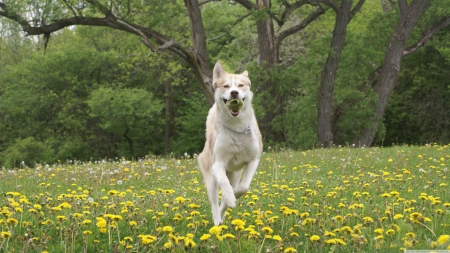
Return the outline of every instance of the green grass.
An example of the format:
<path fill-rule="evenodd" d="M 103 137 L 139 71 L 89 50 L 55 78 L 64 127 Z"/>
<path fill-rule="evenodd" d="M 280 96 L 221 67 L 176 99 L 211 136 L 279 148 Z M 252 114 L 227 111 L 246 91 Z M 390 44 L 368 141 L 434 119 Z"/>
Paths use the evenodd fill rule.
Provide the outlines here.
<path fill-rule="evenodd" d="M 0 252 L 229 252 L 401 252 L 405 249 L 448 249 L 450 244 L 450 199 L 448 173 L 450 146 L 430 145 L 426 146 L 358 149 L 349 147 L 298 152 L 283 150 L 264 153 L 249 193 L 238 200 L 237 208 L 228 210 L 223 227 L 214 227 L 202 177 L 195 158 L 174 159 L 150 158 L 139 161 L 119 160 L 87 163 L 75 162 L 14 170 L 0 170 L 0 229 Z"/>

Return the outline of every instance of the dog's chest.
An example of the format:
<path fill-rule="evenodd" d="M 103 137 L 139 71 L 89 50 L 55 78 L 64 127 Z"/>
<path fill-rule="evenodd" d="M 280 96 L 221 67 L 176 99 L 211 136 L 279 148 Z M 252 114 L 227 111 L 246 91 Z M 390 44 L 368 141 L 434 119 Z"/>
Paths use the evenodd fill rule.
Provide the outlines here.
<path fill-rule="evenodd" d="M 215 154 L 216 158 L 222 159 L 226 162 L 227 166 L 227 170 L 239 170 L 246 164 L 257 156 L 259 148 L 255 136 L 247 134 L 241 133 L 239 134 L 221 135 L 217 137 Z"/>

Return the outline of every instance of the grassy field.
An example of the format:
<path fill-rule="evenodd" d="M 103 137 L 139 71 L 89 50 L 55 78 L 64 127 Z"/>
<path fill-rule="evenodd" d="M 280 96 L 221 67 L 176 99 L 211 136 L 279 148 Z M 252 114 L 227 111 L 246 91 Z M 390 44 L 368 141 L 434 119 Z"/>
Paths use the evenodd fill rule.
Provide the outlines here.
<path fill-rule="evenodd" d="M 224 224 L 219 227 L 213 226 L 210 208 L 201 174 L 195 159 L 190 157 L 167 159 L 151 157 L 138 161 L 129 161 L 122 159 L 86 163 L 71 161 L 65 163 L 12 170 L 0 170 L 0 229 L 0 252 L 248 252 L 401 252 L 405 249 L 450 249 L 450 201 L 449 174 L 450 146 L 429 145 L 425 146 L 359 149 L 350 147 L 297 152 L 286 150 L 265 152 L 248 194 L 239 199 L 236 209 L 228 210 Z"/>

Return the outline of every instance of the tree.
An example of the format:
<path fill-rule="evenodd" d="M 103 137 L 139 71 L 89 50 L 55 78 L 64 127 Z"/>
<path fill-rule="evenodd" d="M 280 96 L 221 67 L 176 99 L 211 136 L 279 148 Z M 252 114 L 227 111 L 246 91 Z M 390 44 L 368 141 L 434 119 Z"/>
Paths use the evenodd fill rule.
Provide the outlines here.
<path fill-rule="evenodd" d="M 432 25 L 429 28 L 420 39 L 411 46 L 406 48 L 408 40 L 420 18 L 423 13 L 430 4 L 430 0 L 413 0 L 410 4 L 405 0 L 399 0 L 398 4 L 400 15 L 397 25 L 386 50 L 383 62 L 379 68 L 371 75 L 370 82 L 375 92 L 378 96 L 378 104 L 374 111 L 369 127 L 363 129 L 358 137 L 353 142 L 359 146 L 371 146 L 381 121 L 391 94 L 396 84 L 401 67 L 401 59 L 411 54 L 421 47 L 438 31 L 450 25 L 450 16 L 446 16 L 441 18 Z"/>
<path fill-rule="evenodd" d="M 190 23 L 191 41 L 184 45 L 175 38 L 156 30 L 151 26 L 144 26 L 149 21 L 134 13 L 154 15 L 156 21 L 166 18 L 160 15 L 164 12 L 157 13 L 159 7 L 163 6 L 165 10 L 178 7 L 177 1 L 169 1 L 165 3 L 158 0 L 150 1 L 127 1 L 113 0 L 107 4 L 97 0 L 87 0 L 74 2 L 64 1 L 42 2 L 37 2 L 31 6 L 25 6 L 20 1 L 12 2 L 0 1 L 0 15 L 18 23 L 27 35 L 44 35 L 46 46 L 51 34 L 64 28 L 75 25 L 100 26 L 108 27 L 137 35 L 142 37 L 142 43 L 153 52 L 158 53 L 164 50 L 170 50 L 189 64 L 198 80 L 209 103 L 213 104 L 212 71 L 207 60 L 207 52 L 206 39 L 199 2 L 195 0 L 185 0 L 184 2 Z"/>
<path fill-rule="evenodd" d="M 333 110 L 332 106 L 333 98 L 333 89 L 340 58 L 344 45 L 348 25 L 351 20 L 364 4 L 365 0 L 359 0 L 352 10 L 353 0 L 342 0 L 340 5 L 335 1 L 322 1 L 331 7 L 336 12 L 336 18 L 329 52 L 327 60 L 323 70 L 318 97 L 318 116 L 317 131 L 319 140 L 324 147 L 331 147 L 333 143 L 333 135 L 332 131 L 334 122 L 333 121 Z"/>
<path fill-rule="evenodd" d="M 312 4 L 307 0 L 301 0 L 290 3 L 287 1 L 281 1 L 278 7 L 272 7 L 272 0 L 261 0 L 254 4 L 248 0 L 236 0 L 236 2 L 243 6 L 255 16 L 258 41 L 258 64 L 262 67 L 262 71 L 267 78 L 259 80 L 261 89 L 264 93 L 259 94 L 264 102 L 262 105 L 264 113 L 263 117 L 259 120 L 265 140 L 269 140 L 277 142 L 285 141 L 286 136 L 280 131 L 274 130 L 273 122 L 277 115 L 281 115 L 285 109 L 283 98 L 278 92 L 279 86 L 274 80 L 275 71 L 280 62 L 280 48 L 284 39 L 302 30 L 315 20 L 326 12 L 320 7 L 316 8 L 307 15 L 307 17 L 287 28 L 283 27 L 294 12 L 303 6 Z M 275 35 L 274 21 L 278 24 L 278 30 L 283 30 Z M 278 16 L 274 9 L 284 9 Z"/>
<path fill-rule="evenodd" d="M 407 58 L 409 60 L 402 62 L 402 69 L 396 86 L 392 94 L 385 112 L 384 118 L 384 123 L 388 130 L 384 141 L 385 145 L 410 143 L 411 144 L 423 144 L 433 142 L 445 144 L 450 142 L 450 89 L 448 82 L 450 63 L 450 29 L 448 28 L 442 30 L 421 50 Z"/>

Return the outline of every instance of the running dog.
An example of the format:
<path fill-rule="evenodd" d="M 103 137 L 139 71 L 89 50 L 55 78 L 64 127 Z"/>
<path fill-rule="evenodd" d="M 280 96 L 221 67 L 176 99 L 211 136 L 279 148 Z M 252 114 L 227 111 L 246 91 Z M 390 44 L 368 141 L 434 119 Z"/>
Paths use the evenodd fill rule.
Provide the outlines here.
<path fill-rule="evenodd" d="M 204 148 L 198 159 L 206 186 L 209 200 L 211 204 L 214 224 L 219 225 L 223 221 L 226 209 L 236 207 L 236 199 L 244 195 L 249 189 L 253 177 L 256 173 L 263 147 L 261 135 L 254 113 L 251 102 L 254 94 L 250 91 L 251 83 L 246 70 L 241 74 L 231 74 L 226 72 L 219 60 L 213 70 L 213 83 L 215 103 L 209 111 L 206 123 L 206 140 Z M 219 207 L 219 186 L 222 191 L 222 200 Z M 237 101 L 238 106 L 230 106 L 231 101 Z"/>

